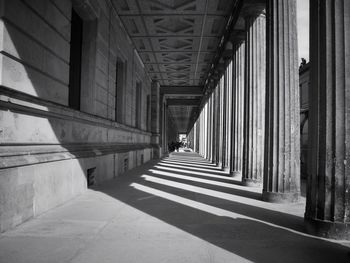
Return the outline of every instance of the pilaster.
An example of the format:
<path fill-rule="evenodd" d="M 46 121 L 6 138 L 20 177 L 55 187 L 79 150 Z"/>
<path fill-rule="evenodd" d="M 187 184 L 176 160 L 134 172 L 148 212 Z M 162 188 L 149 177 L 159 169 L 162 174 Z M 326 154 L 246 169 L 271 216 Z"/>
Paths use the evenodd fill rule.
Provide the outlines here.
<path fill-rule="evenodd" d="M 160 86 L 158 81 L 152 81 L 151 88 L 151 131 L 152 133 L 151 142 L 153 149 L 154 154 L 154 158 L 161 158 L 160 145 L 160 103 L 159 105 L 160 97 Z"/>

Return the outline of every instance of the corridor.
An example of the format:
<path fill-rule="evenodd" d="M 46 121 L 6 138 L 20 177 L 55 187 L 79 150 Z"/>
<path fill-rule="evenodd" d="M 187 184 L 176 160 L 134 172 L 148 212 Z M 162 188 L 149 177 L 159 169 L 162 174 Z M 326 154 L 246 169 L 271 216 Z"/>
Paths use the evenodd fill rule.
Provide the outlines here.
<path fill-rule="evenodd" d="M 292 204 L 275 204 L 261 201 L 261 188 L 241 186 L 241 178 L 229 177 L 222 171 L 196 153 L 188 152 L 179 152 L 157 161 L 152 161 L 129 171 L 122 176 L 107 181 L 59 207 L 51 210 L 36 218 L 0 235 L 0 262 L 32 263 L 75 262 L 108 262 L 129 263 L 133 262 L 154 263 L 172 262 L 177 263 L 188 262 L 192 263 L 259 262 L 350 262 L 350 242 L 326 240 L 305 234 L 303 228 L 305 200 Z"/>

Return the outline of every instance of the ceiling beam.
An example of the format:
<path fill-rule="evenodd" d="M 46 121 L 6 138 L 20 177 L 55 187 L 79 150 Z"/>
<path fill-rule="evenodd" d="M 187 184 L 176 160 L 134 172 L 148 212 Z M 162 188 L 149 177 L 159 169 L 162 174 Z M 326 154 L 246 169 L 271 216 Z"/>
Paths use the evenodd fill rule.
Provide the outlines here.
<path fill-rule="evenodd" d="M 151 62 L 144 62 L 144 65 L 175 65 L 173 64 L 180 65 L 193 65 L 197 64 L 193 62 L 186 60 L 188 61 L 182 61 L 166 62 L 157 62 L 159 63 Z M 208 66 L 208 63 L 202 62 L 200 63 L 199 64 L 199 65 L 204 66 Z"/>
<path fill-rule="evenodd" d="M 167 99 L 167 105 L 170 106 L 199 106 L 200 100 L 201 99 Z"/>
<path fill-rule="evenodd" d="M 173 35 L 165 35 L 167 36 L 161 35 L 130 35 L 130 38 L 135 39 L 141 39 L 139 38 L 146 39 L 162 39 L 166 38 L 169 39 L 173 38 L 174 39 L 183 38 L 192 39 L 201 38 L 201 36 L 200 35 L 186 34 L 188 35 L 175 34 Z M 221 35 L 216 35 L 212 34 L 214 35 L 207 35 L 202 37 L 205 39 L 215 39 L 219 40 L 221 37 Z"/>
<path fill-rule="evenodd" d="M 184 49 L 180 50 L 180 49 L 169 48 L 169 49 L 154 50 L 138 50 L 139 55 L 140 54 L 151 53 L 186 53 L 198 53 L 212 54 L 216 54 L 216 51 L 208 50 L 194 50 Z"/>
<path fill-rule="evenodd" d="M 204 14 L 203 12 L 192 13 L 190 12 L 179 11 L 169 10 L 171 11 L 165 10 L 161 10 L 161 13 L 157 13 L 147 10 L 143 11 L 145 12 L 134 12 L 130 14 L 121 12 L 118 16 L 123 17 L 133 17 L 137 16 L 142 15 L 146 17 L 156 17 L 161 16 L 159 17 L 169 16 L 173 16 L 180 17 L 178 16 L 185 17 L 190 16 L 202 18 Z M 225 18 L 229 17 L 223 12 L 219 13 L 221 12 L 211 13 L 209 11 L 208 16 L 210 17 L 214 17 Z M 150 13 L 145 13 L 148 12 Z"/>
<path fill-rule="evenodd" d="M 196 96 L 202 96 L 203 94 L 203 86 L 161 86 L 160 92 L 166 96 L 169 95 L 169 96 L 176 95 Z"/>

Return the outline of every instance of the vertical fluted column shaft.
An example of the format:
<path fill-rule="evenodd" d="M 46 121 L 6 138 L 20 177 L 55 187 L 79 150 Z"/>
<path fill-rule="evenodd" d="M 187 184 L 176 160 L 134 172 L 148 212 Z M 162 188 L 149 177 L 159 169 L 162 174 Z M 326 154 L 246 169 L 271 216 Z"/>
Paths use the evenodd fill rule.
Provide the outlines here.
<path fill-rule="evenodd" d="M 165 153 L 166 155 L 169 151 L 168 146 L 168 139 L 169 131 L 168 133 L 169 125 L 169 117 L 168 106 L 169 105 L 165 104 L 164 109 L 164 119 L 165 117 L 164 122 L 164 145 Z"/>
<path fill-rule="evenodd" d="M 225 82 L 224 77 L 222 77 L 219 82 L 219 84 L 217 88 L 219 89 L 219 121 L 218 125 L 219 135 L 219 142 L 218 163 L 221 168 L 225 167 L 224 166 L 225 151 L 226 129 L 226 125 L 225 121 L 226 117 L 225 106 L 226 108 L 225 97 L 226 97 Z"/>
<path fill-rule="evenodd" d="M 300 112 L 299 95 L 298 57 L 296 11 L 296 0 L 267 0 L 267 57 L 266 102 L 265 154 L 264 171 L 264 181 L 263 196 L 264 200 L 274 202 L 293 202 L 298 200 L 300 193 L 300 129 L 299 116 Z"/>
<path fill-rule="evenodd" d="M 159 122 L 160 132 L 161 136 L 160 137 L 161 153 L 162 157 L 167 151 L 167 147 L 165 142 L 166 140 L 166 121 L 165 104 L 165 100 L 164 95 L 161 95 L 160 98 L 160 114 L 160 124 Z"/>
<path fill-rule="evenodd" d="M 217 132 L 216 141 L 216 164 L 219 165 L 220 159 L 220 149 L 221 151 L 220 144 L 220 140 L 222 135 L 220 132 L 221 128 L 220 127 L 221 122 L 220 121 L 221 114 L 220 113 L 221 102 L 220 98 L 221 94 L 220 86 L 220 82 L 218 82 L 218 84 L 215 90 L 216 94 L 216 108 L 215 113 L 216 125 L 215 129 L 219 132 Z"/>
<path fill-rule="evenodd" d="M 209 160 L 212 161 L 213 159 L 213 127 L 213 104 L 212 95 L 211 93 L 209 100 L 209 114 L 210 132 L 210 137 L 209 154 Z"/>
<path fill-rule="evenodd" d="M 217 96 L 218 90 L 216 86 L 212 94 L 213 104 L 212 120 L 213 126 L 213 134 L 212 153 L 212 161 L 213 163 L 217 163 L 217 157 L 218 139 L 218 135 L 219 135 L 217 127 L 218 123 L 218 105 Z"/>
<path fill-rule="evenodd" d="M 208 104 L 205 104 L 204 109 L 204 123 L 205 127 L 204 125 L 205 142 L 205 156 L 203 157 L 208 158 Z"/>
<path fill-rule="evenodd" d="M 196 124 L 196 143 L 195 152 L 199 153 L 199 148 L 200 140 L 199 142 L 200 136 L 200 130 L 199 126 L 200 128 L 199 122 L 199 118 Z"/>
<path fill-rule="evenodd" d="M 199 152 L 202 157 L 203 155 L 203 143 L 204 145 L 203 140 L 203 114 L 201 111 L 199 121 L 200 127 L 199 131 L 200 129 L 199 136 L 200 134 Z"/>
<path fill-rule="evenodd" d="M 203 138 L 202 131 L 202 124 L 203 120 L 202 115 L 202 111 L 199 115 L 199 119 L 198 117 L 199 120 L 197 122 L 199 129 L 198 128 L 199 132 L 199 136 L 198 141 L 199 141 L 198 148 L 198 152 L 201 156 L 202 154 L 202 136 Z"/>
<path fill-rule="evenodd" d="M 238 174 L 242 172 L 243 154 L 243 126 L 244 96 L 244 82 L 245 60 L 245 42 L 240 42 L 235 45 L 235 51 L 233 55 L 233 68 L 232 72 L 233 84 L 233 106 L 232 104 L 233 112 L 233 117 L 232 156 L 232 170 L 234 174 Z"/>
<path fill-rule="evenodd" d="M 243 171 L 242 176 L 242 181 L 244 185 L 250 185 L 254 186 L 261 185 L 263 176 L 263 172 L 264 156 L 263 157 L 264 147 L 265 107 L 265 101 L 266 55 L 266 19 L 264 13 L 259 15 L 246 17 L 246 28 L 247 34 L 246 38 L 245 65 L 245 100 L 244 123 Z"/>
<path fill-rule="evenodd" d="M 201 122 L 202 126 L 201 134 L 202 138 L 202 146 L 201 144 L 202 150 L 202 155 L 204 158 L 205 154 L 205 120 L 204 111 L 203 109 L 201 114 L 202 116 Z"/>
<path fill-rule="evenodd" d="M 232 80 L 233 82 L 232 75 L 232 61 L 231 61 L 228 66 L 225 73 L 226 90 L 226 94 L 227 94 L 225 98 L 226 102 L 226 133 L 226 137 L 225 158 L 225 170 L 229 172 L 231 172 L 232 162 L 231 164 L 232 140 L 232 130 L 233 126 L 232 121 L 232 112 L 233 114 L 232 107 L 233 97 Z"/>
<path fill-rule="evenodd" d="M 319 235 L 333 238 L 350 239 L 350 0 L 316 0 L 310 2 L 311 16 L 310 32 L 311 36 L 310 44 L 311 48 L 310 57 L 312 63 L 310 79 L 311 83 L 309 95 L 309 105 L 310 111 L 309 118 L 309 172 L 307 198 L 305 218 L 310 231 Z"/>

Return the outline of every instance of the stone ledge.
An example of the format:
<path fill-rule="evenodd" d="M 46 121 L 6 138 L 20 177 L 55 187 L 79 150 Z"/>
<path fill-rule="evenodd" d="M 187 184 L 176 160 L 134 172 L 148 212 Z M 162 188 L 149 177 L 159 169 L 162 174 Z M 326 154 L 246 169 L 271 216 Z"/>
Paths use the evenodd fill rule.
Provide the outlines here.
<path fill-rule="evenodd" d="M 59 161 L 71 159 L 93 157 L 117 153 L 122 153 L 139 150 L 147 149 L 151 149 L 153 145 L 147 144 L 111 144 L 79 144 L 57 145 L 39 145 L 13 146 L 0 146 L 0 169 L 4 169 L 35 164 Z"/>
<path fill-rule="evenodd" d="M 94 115 L 69 108 L 69 107 L 63 105 L 48 101 L 20 92 L 14 90 L 4 86 L 0 85 L 0 108 L 4 108 L 23 113 L 30 115 L 40 116 L 45 118 L 52 117 L 67 120 L 87 123 L 104 127 L 108 128 L 112 128 L 134 133 L 139 134 L 151 136 L 152 134 L 151 132 L 147 132 L 139 129 L 122 124 Z"/>

